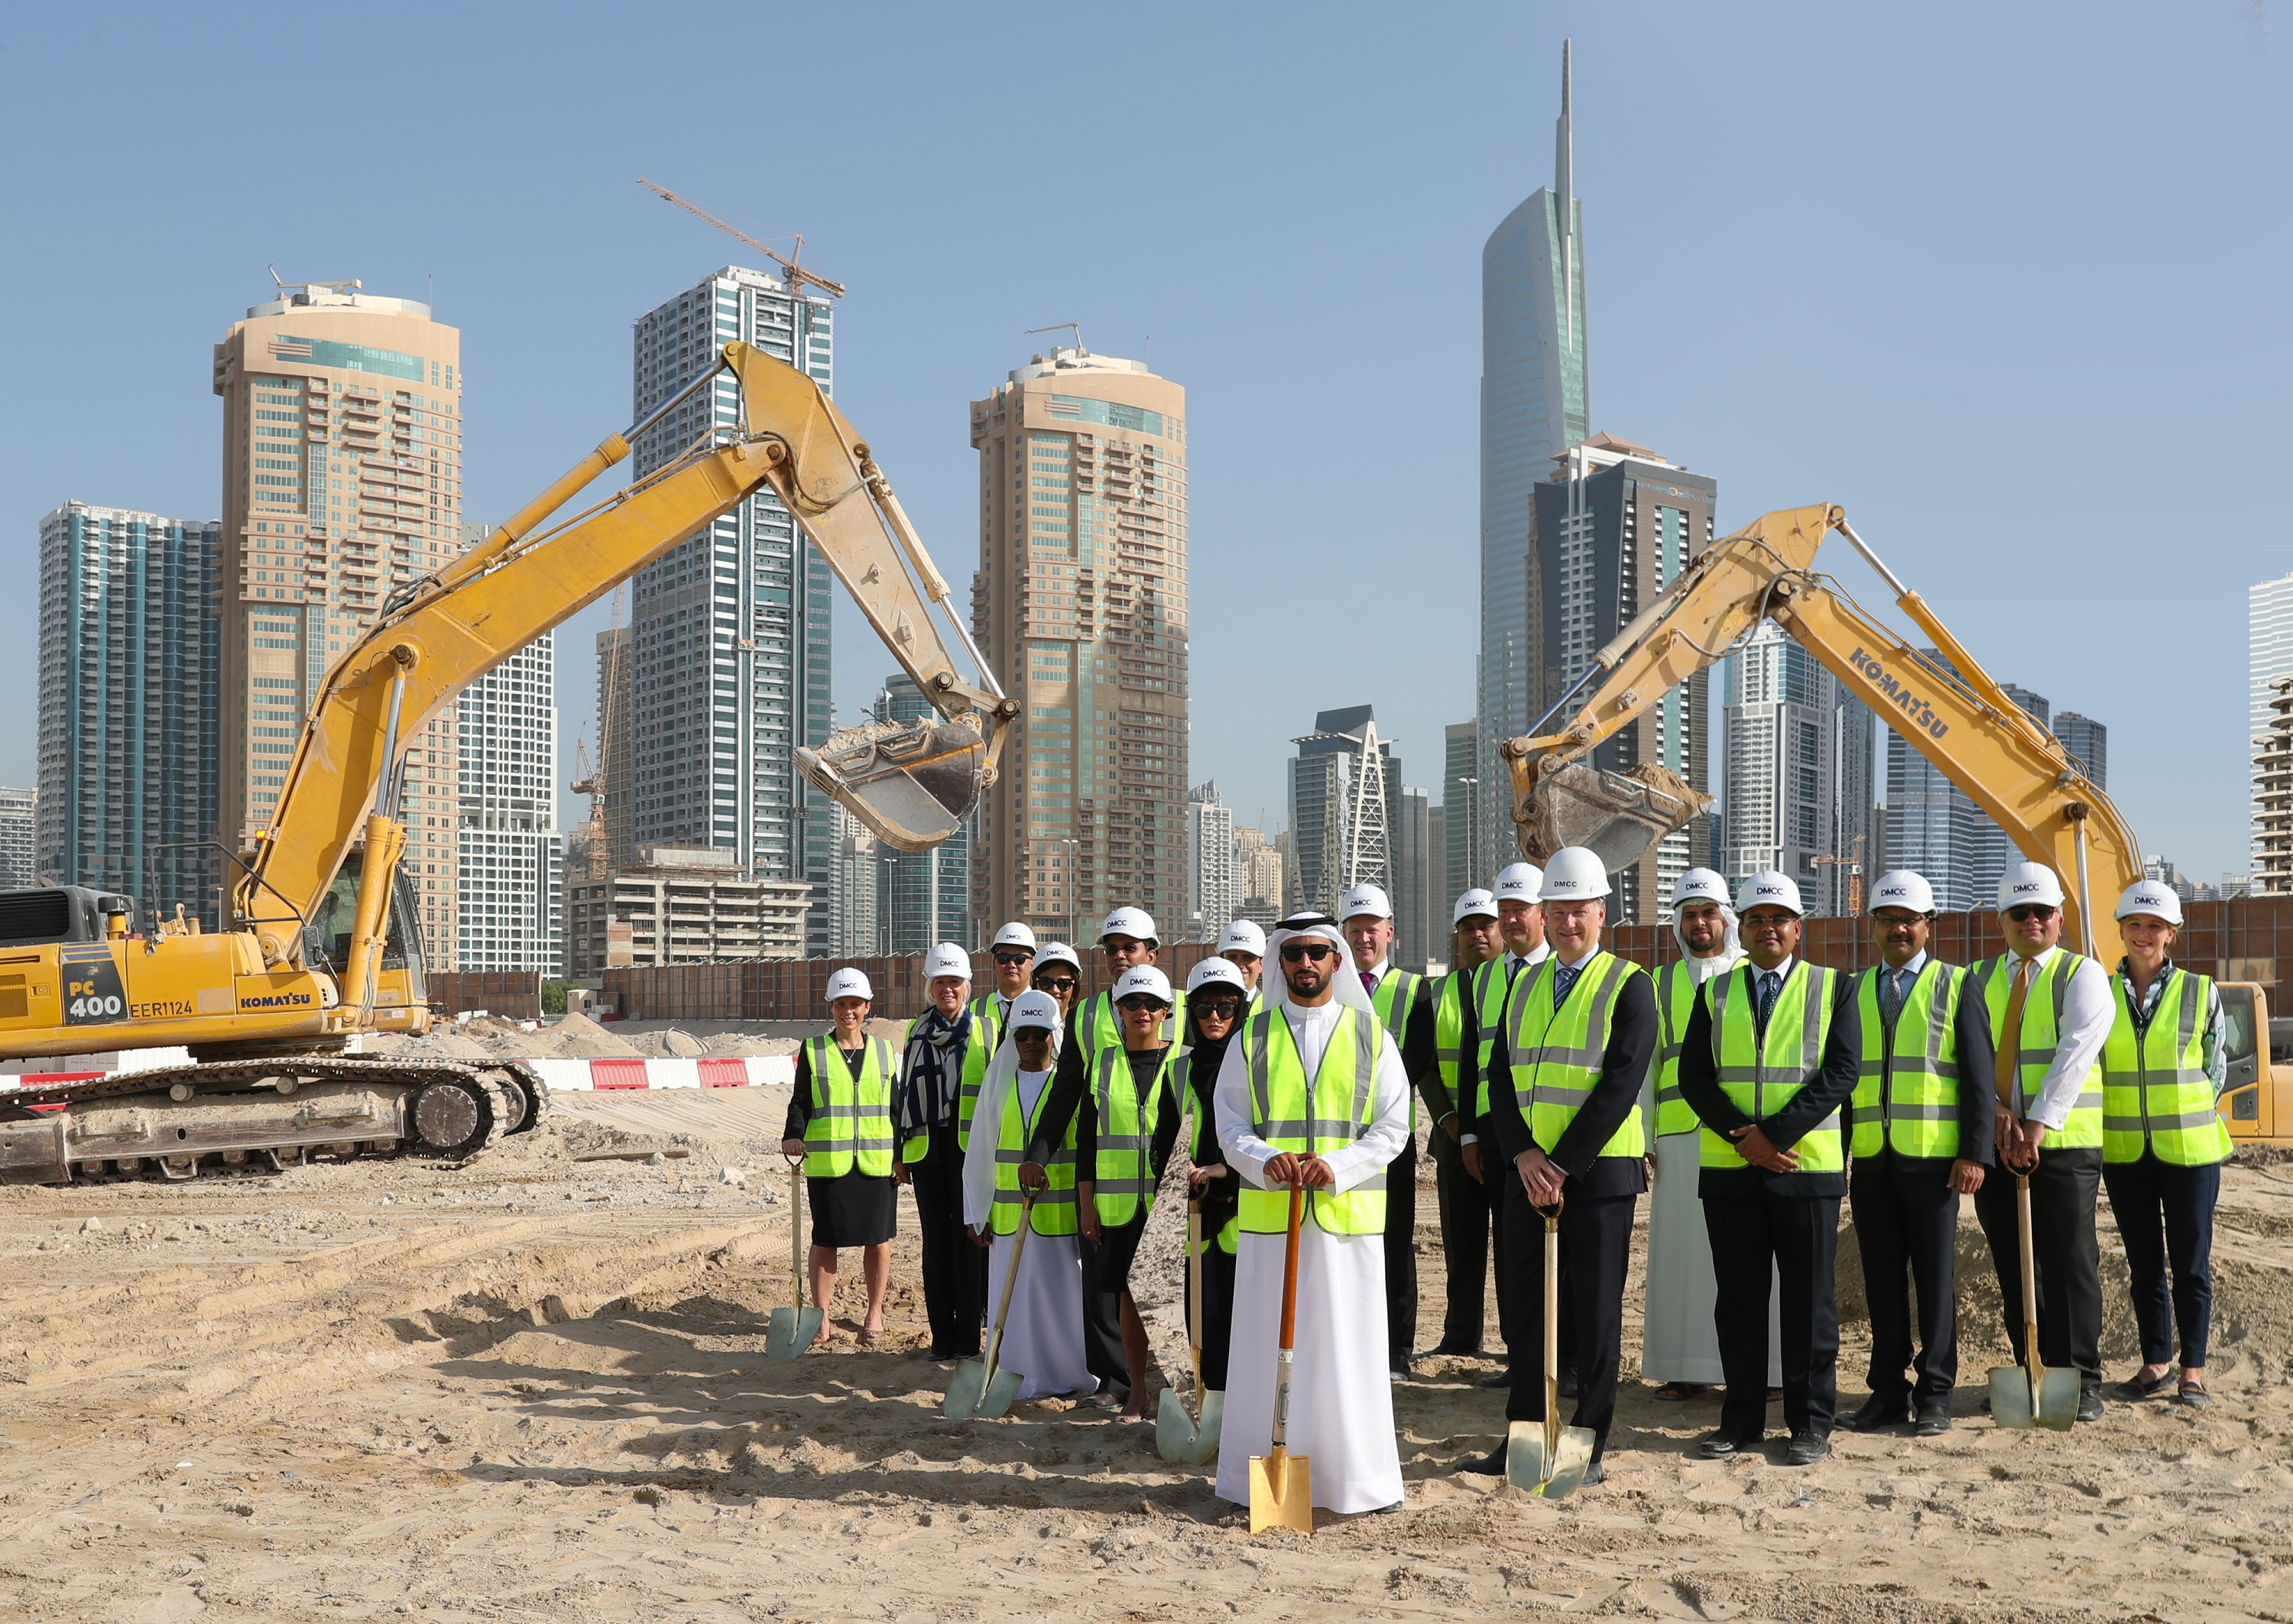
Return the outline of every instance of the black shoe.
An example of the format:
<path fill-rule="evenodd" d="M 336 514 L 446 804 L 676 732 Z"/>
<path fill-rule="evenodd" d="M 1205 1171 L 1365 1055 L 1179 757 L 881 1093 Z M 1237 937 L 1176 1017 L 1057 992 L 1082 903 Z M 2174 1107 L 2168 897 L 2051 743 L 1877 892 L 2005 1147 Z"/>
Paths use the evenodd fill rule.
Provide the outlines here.
<path fill-rule="evenodd" d="M 1557 1387 L 1558 1395 L 1564 1398 L 1575 1398 L 1579 1396 L 1579 1384 L 1576 1372 L 1573 1367 L 1563 1367 L 1559 1373 Z"/>
<path fill-rule="evenodd" d="M 1507 1443 L 1502 1442 L 1486 1456 L 1464 1458 L 1452 1464 L 1450 1470 L 1454 1473 L 1502 1477 L 1506 1474 Z"/>
<path fill-rule="evenodd" d="M 1697 1446 L 1697 1453 L 1701 1458 L 1726 1460 L 1756 1450 L 1762 1441 L 1758 1434 L 1739 1435 L 1722 1430 L 1714 1432 L 1699 1441 Z"/>
<path fill-rule="evenodd" d="M 1483 1356 L 1483 1349 L 1479 1344 L 1468 1345 L 1452 1343 L 1445 1340 L 1421 1353 L 1417 1357 L 1462 1357 L 1477 1358 Z"/>
<path fill-rule="evenodd" d="M 1588 1488 L 1599 1485 L 1605 1478 L 1603 1463 L 1596 1459 L 1587 1466 L 1579 1486 Z"/>
<path fill-rule="evenodd" d="M 1509 1388 L 1513 1381 L 1510 1369 L 1503 1369 L 1482 1377 L 1477 1381 L 1479 1386 L 1485 1388 Z"/>
<path fill-rule="evenodd" d="M 2099 1388 L 2083 1388 L 2080 1394 L 2075 1418 L 2079 1422 L 2096 1422 L 2103 1417 L 2105 1406 Z"/>
<path fill-rule="evenodd" d="M 1875 1393 L 1855 1411 L 1841 1419 L 1840 1424 L 1853 1432 L 1866 1433 L 1904 1424 L 1910 1419 L 1909 1407 L 1900 1396 L 1878 1394 Z"/>
<path fill-rule="evenodd" d="M 1951 1430 L 1954 1424 L 1947 1401 L 1923 1402 L 1917 1408 L 1913 1435 L 1916 1437 L 1929 1437 L 1940 1435 Z"/>
<path fill-rule="evenodd" d="M 1803 1466 L 1819 1463 L 1827 1458 L 1829 1451 L 1827 1437 L 1810 1432 L 1793 1434 L 1787 1444 L 1784 1461 L 1788 1466 Z"/>
<path fill-rule="evenodd" d="M 1390 1373 L 1391 1381 L 1398 1383 L 1408 1382 L 1414 1379 L 1413 1368 L 1407 1361 L 1397 1361 L 1391 1364 Z"/>

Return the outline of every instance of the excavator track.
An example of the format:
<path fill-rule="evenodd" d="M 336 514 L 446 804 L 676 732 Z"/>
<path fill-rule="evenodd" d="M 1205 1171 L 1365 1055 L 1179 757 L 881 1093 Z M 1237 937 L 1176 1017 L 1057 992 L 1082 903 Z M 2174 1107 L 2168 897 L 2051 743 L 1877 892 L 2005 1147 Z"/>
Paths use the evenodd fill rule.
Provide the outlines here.
<path fill-rule="evenodd" d="M 516 1061 L 484 1062 L 352 1056 L 298 1056 L 200 1062 L 85 1080 L 22 1087 L 0 1097 L 0 1183 L 61 1183 L 117 1176 L 188 1179 L 206 1171 L 273 1171 L 320 1159 L 413 1152 L 466 1164 L 513 1133 L 530 1131 L 547 1112 L 547 1087 L 531 1069 Z"/>

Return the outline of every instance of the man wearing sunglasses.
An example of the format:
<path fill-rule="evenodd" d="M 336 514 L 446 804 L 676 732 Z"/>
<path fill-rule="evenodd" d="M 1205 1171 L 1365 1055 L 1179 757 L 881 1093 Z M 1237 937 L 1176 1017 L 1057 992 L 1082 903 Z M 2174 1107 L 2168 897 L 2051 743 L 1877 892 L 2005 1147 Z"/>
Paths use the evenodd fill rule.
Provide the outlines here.
<path fill-rule="evenodd" d="M 2117 1014 L 2104 969 L 2097 961 L 2061 947 L 2063 894 L 2058 877 L 2041 863 L 2012 863 L 2000 879 L 1997 902 L 2008 951 L 1969 970 L 1969 990 L 1980 990 L 1988 1010 L 1997 1057 L 1994 1135 L 2000 1166 L 1974 1194 L 1975 1212 L 1989 1242 L 2001 1289 L 2004 1317 L 2017 1363 L 2023 1363 L 2018 1174 L 2030 1174 L 2041 1361 L 2080 1372 L 2079 1421 L 2098 1420 L 2103 1412 L 2099 1345 L 2103 1312 L 2095 1217 L 2103 1158 L 2103 1088 L 2101 1057 Z"/>
<path fill-rule="evenodd" d="M 1417 1168 L 1415 1092 L 1430 1088 L 1428 1101 L 1445 1114 L 1452 1114 L 1435 1067 L 1432 1001 L 1423 976 L 1394 968 L 1389 962 L 1396 929 L 1387 893 L 1376 885 L 1362 885 L 1348 892 L 1341 904 L 1341 928 L 1379 1019 L 1400 1051 L 1405 1073 L 1412 1087 L 1408 1136 L 1388 1169 L 1386 1197 L 1385 1271 L 1391 1375 L 1396 1381 L 1409 1379 L 1416 1331 L 1418 1287 L 1414 1243 Z"/>
<path fill-rule="evenodd" d="M 996 933 L 990 951 L 993 970 L 993 987 L 972 1000 L 971 1008 L 975 1020 L 983 1023 L 991 1054 L 998 1044 L 1012 1003 L 1030 989 L 1030 973 L 1038 949 L 1033 932 L 1026 924 L 1016 921 L 1004 924 Z"/>

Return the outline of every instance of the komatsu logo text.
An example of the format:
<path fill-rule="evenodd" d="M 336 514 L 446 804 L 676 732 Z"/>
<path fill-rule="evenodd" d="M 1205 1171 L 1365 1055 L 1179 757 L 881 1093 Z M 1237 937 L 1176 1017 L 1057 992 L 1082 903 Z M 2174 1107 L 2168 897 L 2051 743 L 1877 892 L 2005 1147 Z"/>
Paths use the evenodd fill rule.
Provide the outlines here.
<path fill-rule="evenodd" d="M 1850 664 L 1901 712 L 1908 723 L 1938 739 L 1947 735 L 1949 726 L 1934 713 L 1930 702 L 1919 697 L 1893 675 L 1885 670 L 1880 662 L 1858 647 L 1851 657 Z"/>
<path fill-rule="evenodd" d="M 238 999 L 239 1009 L 249 1010 L 310 1006 L 313 1002 L 312 995 L 305 991 L 264 995 L 242 996 Z"/>

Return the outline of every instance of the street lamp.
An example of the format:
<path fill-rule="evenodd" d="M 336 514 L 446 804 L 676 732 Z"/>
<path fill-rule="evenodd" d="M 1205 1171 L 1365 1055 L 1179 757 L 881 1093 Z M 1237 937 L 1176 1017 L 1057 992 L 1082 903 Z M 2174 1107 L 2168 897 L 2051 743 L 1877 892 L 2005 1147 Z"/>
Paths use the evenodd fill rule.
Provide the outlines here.
<path fill-rule="evenodd" d="M 1467 851 L 1467 864 L 1466 876 L 1469 889 L 1472 870 L 1479 860 L 1478 835 L 1478 791 L 1480 781 L 1477 776 L 1462 776 L 1453 781 L 1465 788 L 1465 829 Z"/>

